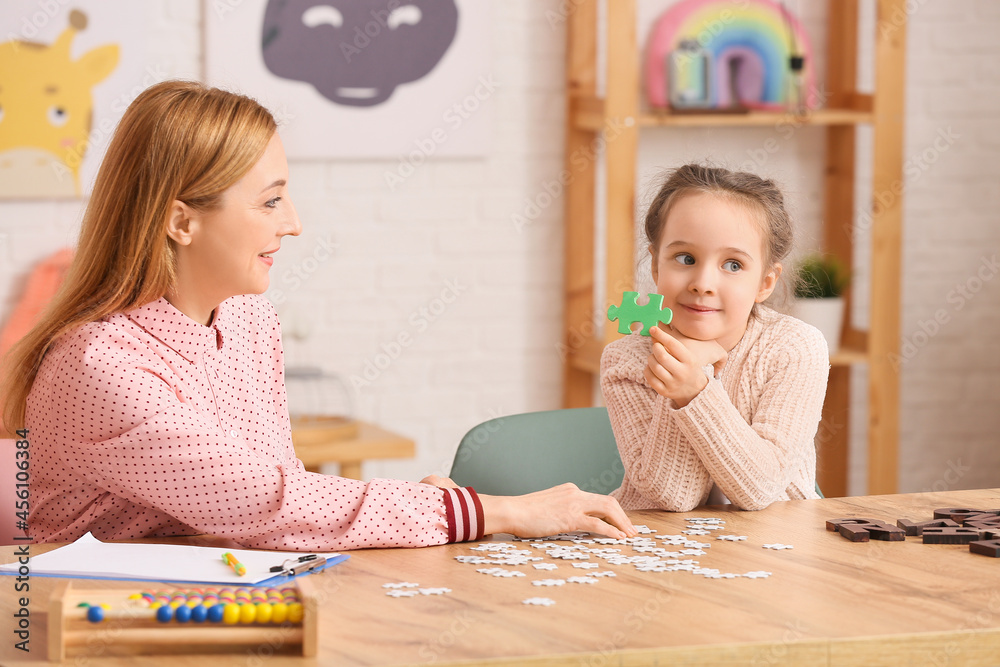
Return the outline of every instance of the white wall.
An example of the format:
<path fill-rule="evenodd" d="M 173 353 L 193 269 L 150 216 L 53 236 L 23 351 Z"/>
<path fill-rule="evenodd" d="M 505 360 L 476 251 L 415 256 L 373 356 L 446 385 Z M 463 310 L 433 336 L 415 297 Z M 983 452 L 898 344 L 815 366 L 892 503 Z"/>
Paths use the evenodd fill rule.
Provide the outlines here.
<path fill-rule="evenodd" d="M 385 184 L 385 172 L 398 168 L 398 161 L 292 163 L 290 189 L 304 226 L 302 237 L 285 242 L 272 270 L 273 287 L 281 290 L 289 363 L 317 362 L 349 379 L 364 372 L 402 333 L 412 340 L 370 384 L 354 392 L 357 415 L 414 437 L 419 444 L 416 460 L 366 463 L 364 475 L 417 479 L 430 472 L 446 473 L 456 444 L 465 430 L 494 415 L 559 407 L 562 255 L 561 201 L 546 206 L 532 224 L 519 231 L 511 220 L 545 192 L 544 185 L 562 169 L 564 23 L 553 19 L 572 0 L 493 0 L 492 73 L 497 81 L 494 150 L 485 160 L 430 160 L 393 193 Z M 1000 107 L 998 67 L 1000 12 L 995 2 L 913 1 L 908 51 L 906 148 L 909 159 L 932 147 L 937 133 L 950 127 L 959 138 L 908 184 L 905 218 L 903 331 L 920 349 L 902 368 L 901 490 L 1000 486 L 1000 361 L 989 353 L 1000 315 L 999 281 L 988 280 L 960 309 L 948 297 L 957 284 L 973 279 L 982 259 L 1000 250 L 997 180 L 990 170 L 1000 157 L 995 124 Z M 7 313 L 33 263 L 76 238 L 81 203 L 0 203 L 0 302 Z M 741 162 L 770 135 L 764 130 L 659 130 L 642 132 L 640 161 L 641 203 L 655 168 L 706 157 Z M 148 0 L 149 66 L 166 77 L 201 77 L 201 18 L 198 0 Z M 813 244 L 821 210 L 822 131 L 803 128 L 760 168 L 785 183 L 793 211 L 802 224 L 802 248 Z M 825 1 L 803 0 L 798 4 L 819 52 L 824 50 Z M 924 343 L 919 324 L 943 309 L 951 320 Z M 648 22 L 670 1 L 641 0 L 643 40 Z M 852 490 L 863 491 L 863 452 L 855 451 Z M 863 420 L 851 425 L 856 447 L 863 442 Z M 947 471 L 958 463 L 969 468 L 957 479 Z M 857 370 L 856 385 L 864 390 L 864 369 Z M 333 256 L 323 262 L 328 244 L 334 244 Z"/>

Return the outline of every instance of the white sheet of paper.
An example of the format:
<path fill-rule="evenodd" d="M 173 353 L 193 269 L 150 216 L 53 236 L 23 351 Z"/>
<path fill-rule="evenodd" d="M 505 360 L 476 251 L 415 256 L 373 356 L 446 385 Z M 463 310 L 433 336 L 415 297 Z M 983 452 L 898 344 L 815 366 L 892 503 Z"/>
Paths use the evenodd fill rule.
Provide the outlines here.
<path fill-rule="evenodd" d="M 179 581 L 210 584 L 255 584 L 276 575 L 268 570 L 288 559 L 295 559 L 304 554 L 297 552 L 264 551 L 181 545 L 108 543 L 100 542 L 89 532 L 73 543 L 30 558 L 29 565 L 32 574 L 48 574 L 79 577 L 120 578 L 156 581 Z M 246 576 L 239 576 L 222 561 L 222 553 L 232 553 L 247 569 Z M 16 573 L 20 565 L 16 562 L 0 566 L 0 570 Z M 331 558 L 340 554 L 327 553 L 322 555 Z"/>

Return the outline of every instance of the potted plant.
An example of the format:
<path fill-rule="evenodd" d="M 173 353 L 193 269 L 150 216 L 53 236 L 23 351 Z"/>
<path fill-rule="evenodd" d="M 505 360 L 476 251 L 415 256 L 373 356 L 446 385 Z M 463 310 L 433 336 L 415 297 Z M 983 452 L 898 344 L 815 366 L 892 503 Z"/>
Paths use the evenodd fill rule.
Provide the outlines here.
<path fill-rule="evenodd" d="M 796 266 L 794 277 L 795 304 L 793 313 L 798 318 L 818 328 L 827 340 L 831 355 L 838 351 L 844 315 L 844 293 L 850 282 L 849 273 L 843 263 L 834 256 L 814 253 L 802 259 Z"/>

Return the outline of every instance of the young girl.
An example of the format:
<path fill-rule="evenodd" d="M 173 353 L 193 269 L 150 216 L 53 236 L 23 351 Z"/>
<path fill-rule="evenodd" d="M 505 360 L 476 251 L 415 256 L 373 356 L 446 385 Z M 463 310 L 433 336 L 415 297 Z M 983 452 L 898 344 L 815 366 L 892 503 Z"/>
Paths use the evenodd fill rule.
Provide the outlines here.
<path fill-rule="evenodd" d="M 818 329 L 762 305 L 775 288 L 793 239 L 781 192 L 772 182 L 753 175 L 689 164 L 670 173 L 650 206 L 645 223 L 655 286 L 674 315 L 668 328 L 652 327 L 650 337 L 633 334 L 609 344 L 603 353 L 601 385 L 625 469 L 623 485 L 612 494 L 627 509 L 656 508 L 684 512 L 706 502 L 715 485 L 734 505 L 747 510 L 762 509 L 777 500 L 816 498 L 814 438 L 821 415 L 829 369 L 828 347 Z"/>
<path fill-rule="evenodd" d="M 287 190 L 288 167 L 272 115 L 252 99 L 195 83 L 168 81 L 145 90 L 126 111 L 108 148 L 85 213 L 78 250 L 63 287 L 36 327 L 13 349 L 3 377 L 4 421 L 10 430 L 27 426 L 31 445 L 31 491 L 30 536 L 41 542 L 75 540 L 88 531 L 103 540 L 206 533 L 228 537 L 248 547 L 316 551 L 370 547 L 419 546 L 474 539 L 495 531 L 538 536 L 569 530 L 590 530 L 621 538 L 636 532 L 614 498 L 582 492 L 571 484 L 519 497 L 490 497 L 432 475 L 421 483 L 391 480 L 356 481 L 306 471 L 294 453 L 284 385 L 280 328 L 274 309 L 260 294 L 267 289 L 272 258 L 286 236 L 297 236 L 302 229 Z"/>

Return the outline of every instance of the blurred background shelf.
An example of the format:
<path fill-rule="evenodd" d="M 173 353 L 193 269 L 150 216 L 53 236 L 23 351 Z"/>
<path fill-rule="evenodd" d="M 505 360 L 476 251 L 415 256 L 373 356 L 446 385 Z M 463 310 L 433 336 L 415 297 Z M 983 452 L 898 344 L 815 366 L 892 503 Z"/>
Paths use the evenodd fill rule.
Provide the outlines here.
<path fill-rule="evenodd" d="M 896 192 L 903 180 L 903 137 L 906 16 L 905 0 L 876 0 L 877 23 L 892 16 L 892 30 L 874 30 L 875 93 L 857 91 L 859 40 L 859 0 L 829 0 L 827 47 L 826 106 L 801 116 L 788 112 L 754 111 L 742 114 L 672 113 L 642 109 L 636 0 L 604 2 L 603 22 L 598 21 L 598 0 L 579 0 L 568 20 L 566 169 L 574 176 L 566 186 L 565 281 L 563 408 L 592 406 L 603 346 L 619 337 L 616 323 L 594 324 L 608 305 L 596 303 L 599 284 L 609 299 L 635 287 L 635 199 L 639 129 L 673 128 L 821 126 L 826 134 L 822 251 L 836 256 L 849 270 L 853 265 L 854 240 L 841 221 L 853 221 L 858 206 L 855 196 L 856 127 L 870 125 L 874 149 L 871 187 L 875 193 Z M 870 323 L 868 331 L 860 331 L 846 316 L 839 352 L 833 355 L 823 419 L 817 437 L 818 481 L 826 496 L 846 496 L 850 400 L 850 370 L 854 364 L 868 364 L 868 494 L 886 494 L 898 491 L 899 377 L 890 360 L 898 353 L 900 336 L 902 195 L 888 205 L 871 207 Z M 598 159 L 581 166 L 579 159 L 608 128 L 614 128 L 614 140 L 604 142 L 605 188 L 597 194 Z M 595 239 L 596 201 L 603 202 L 606 227 L 603 239 Z M 594 260 L 598 242 L 605 248 L 605 275 L 596 275 Z M 604 60 L 598 63 L 598 30 L 604 30 Z M 598 68 L 604 68 L 604 97 L 597 95 Z M 847 314 L 851 313 L 851 294 L 847 293 Z"/>

